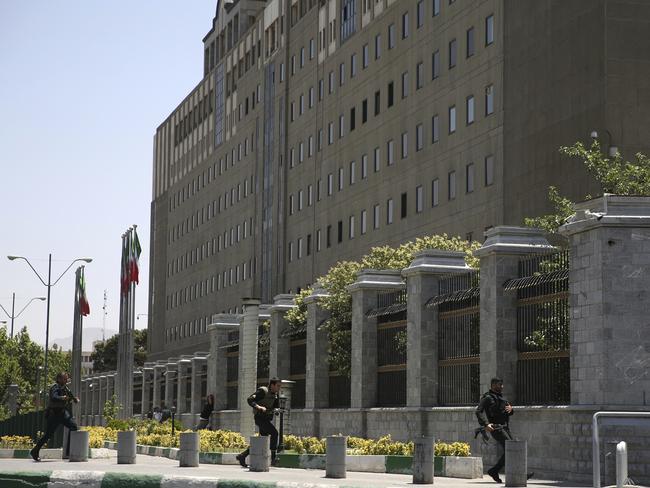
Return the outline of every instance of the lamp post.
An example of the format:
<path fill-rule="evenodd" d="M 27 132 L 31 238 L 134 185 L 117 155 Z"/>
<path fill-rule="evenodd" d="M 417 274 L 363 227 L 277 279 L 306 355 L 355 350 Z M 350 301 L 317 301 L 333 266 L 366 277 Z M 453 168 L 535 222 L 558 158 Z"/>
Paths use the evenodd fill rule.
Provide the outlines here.
<path fill-rule="evenodd" d="M 172 423 L 171 430 L 171 436 L 173 437 L 175 433 L 175 422 L 176 406 L 172 406 L 170 410 L 171 412 L 171 425 Z"/>
<path fill-rule="evenodd" d="M 280 418 L 279 433 L 279 438 L 278 442 L 277 451 L 279 453 L 284 451 L 283 436 L 284 438 L 284 414 L 286 410 L 286 406 L 288 398 L 283 395 L 278 396 L 279 404 L 279 414 Z"/>
<path fill-rule="evenodd" d="M 81 261 L 88 263 L 92 262 L 92 258 L 75 258 L 53 283 L 51 278 L 52 264 L 52 255 L 50 252 L 48 260 L 48 272 L 47 283 L 32 265 L 28 259 L 22 256 L 15 256 L 11 255 L 6 257 L 11 261 L 18 259 L 24 260 L 29 266 L 39 279 L 43 285 L 47 287 L 47 301 L 46 324 L 46 338 L 44 364 L 44 392 L 47 388 L 48 362 L 49 334 L 50 308 L 51 287 L 56 285 L 67 271 L 72 267 L 74 263 Z"/>
<path fill-rule="evenodd" d="M 23 308 L 18 314 L 15 314 L 15 291 L 12 295 L 12 304 L 11 315 L 0 303 L 0 307 L 4 312 L 11 320 L 11 327 L 10 338 L 13 338 L 14 332 L 14 320 L 20 316 L 25 310 L 34 300 L 39 300 L 44 301 L 47 299 L 44 297 L 33 297 Z"/>

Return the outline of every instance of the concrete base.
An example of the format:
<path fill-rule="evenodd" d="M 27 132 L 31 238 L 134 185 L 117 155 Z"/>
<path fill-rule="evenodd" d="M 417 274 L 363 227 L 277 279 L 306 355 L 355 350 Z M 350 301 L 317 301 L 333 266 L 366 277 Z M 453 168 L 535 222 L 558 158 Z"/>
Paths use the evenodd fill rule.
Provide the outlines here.
<path fill-rule="evenodd" d="M 507 440 L 505 449 L 506 459 L 505 474 L 506 478 L 505 483 L 506 487 L 527 487 L 527 444 L 525 440 Z"/>
<path fill-rule="evenodd" d="M 72 431 L 70 434 L 69 462 L 88 462 L 89 444 L 89 431 Z"/>
<path fill-rule="evenodd" d="M 414 439 L 413 468 L 413 484 L 432 484 L 434 481 L 434 455 L 435 451 L 434 444 L 435 441 L 433 437 L 422 437 Z"/>
<path fill-rule="evenodd" d="M 346 436 L 329 436 L 326 440 L 327 445 L 326 462 L 326 477 L 339 479 L 346 478 L 346 460 L 347 438 Z"/>
<path fill-rule="evenodd" d="M 122 431 L 117 433 L 117 464 L 136 464 L 136 431 Z"/>
<path fill-rule="evenodd" d="M 190 432 L 185 432 L 180 434 L 180 439 L 178 455 L 179 463 L 179 467 L 199 467 L 199 451 L 200 439 L 198 433 Z"/>
<path fill-rule="evenodd" d="M 250 439 L 250 453 L 249 460 L 250 471 L 259 472 L 264 472 L 269 471 L 270 465 L 270 451 L 269 447 L 270 439 L 268 436 L 252 436 Z"/>

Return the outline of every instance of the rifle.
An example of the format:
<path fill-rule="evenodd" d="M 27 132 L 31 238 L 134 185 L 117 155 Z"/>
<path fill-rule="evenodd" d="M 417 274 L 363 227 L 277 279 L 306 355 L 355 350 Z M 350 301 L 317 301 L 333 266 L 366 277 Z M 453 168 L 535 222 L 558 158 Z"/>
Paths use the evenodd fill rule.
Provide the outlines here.
<path fill-rule="evenodd" d="M 482 426 L 474 430 L 474 439 L 476 439 L 477 438 L 479 434 L 481 434 L 485 443 L 488 443 L 490 438 L 487 431 L 486 426 Z M 502 431 L 507 426 L 500 424 L 492 424 L 494 429 L 494 431 Z"/>

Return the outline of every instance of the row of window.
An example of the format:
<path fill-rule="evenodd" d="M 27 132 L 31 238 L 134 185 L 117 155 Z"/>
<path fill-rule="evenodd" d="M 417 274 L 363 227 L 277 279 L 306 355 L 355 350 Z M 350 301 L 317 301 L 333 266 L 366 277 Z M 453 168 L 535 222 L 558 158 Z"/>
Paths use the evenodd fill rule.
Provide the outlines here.
<path fill-rule="evenodd" d="M 179 144 L 213 112 L 214 100 L 214 93 L 211 89 L 209 93 L 202 98 L 195 107 L 190 110 L 174 127 L 174 144 L 175 146 Z"/>
<path fill-rule="evenodd" d="M 165 331 L 165 343 L 167 343 L 194 336 L 204 334 L 207 332 L 207 327 L 210 322 L 210 317 L 206 316 L 192 320 L 188 322 L 167 328 Z"/>

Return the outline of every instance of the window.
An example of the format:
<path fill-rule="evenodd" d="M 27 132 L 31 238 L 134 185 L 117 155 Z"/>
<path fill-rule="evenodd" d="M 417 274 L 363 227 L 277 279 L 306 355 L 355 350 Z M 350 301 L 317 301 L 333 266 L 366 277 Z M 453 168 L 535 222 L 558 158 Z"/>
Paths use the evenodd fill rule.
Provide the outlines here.
<path fill-rule="evenodd" d="M 448 200 L 452 200 L 456 198 L 456 175 L 455 171 L 450 171 L 448 174 Z"/>
<path fill-rule="evenodd" d="M 329 94 L 332 94 L 334 91 L 334 86 L 335 76 L 333 71 L 330 71 L 329 73 L 329 77 L 328 90 Z"/>
<path fill-rule="evenodd" d="M 300 68 L 303 68 L 305 63 L 305 49 L 303 46 L 300 51 Z"/>
<path fill-rule="evenodd" d="M 380 224 L 380 206 L 381 205 L 377 204 L 373 206 L 373 229 L 378 229 Z"/>
<path fill-rule="evenodd" d="M 338 190 L 341 191 L 343 190 L 344 186 L 344 170 L 343 168 L 339 168 L 338 175 Z"/>
<path fill-rule="evenodd" d="M 466 51 L 466 57 L 468 58 L 474 55 L 475 54 L 474 37 L 475 30 L 473 26 L 467 30 L 466 35 L 466 44 L 467 42 Z"/>
<path fill-rule="evenodd" d="M 280 66 L 280 82 L 283 82 L 285 77 L 285 68 L 284 63 L 281 63 Z"/>
<path fill-rule="evenodd" d="M 343 138 L 345 134 L 344 129 L 345 131 L 344 122 L 345 119 L 343 114 L 342 113 L 339 117 L 339 138 Z"/>
<path fill-rule="evenodd" d="M 316 194 L 317 201 L 320 201 L 322 197 L 322 180 L 320 179 L 318 179 L 317 183 L 317 187 L 316 191 L 317 195 Z"/>
<path fill-rule="evenodd" d="M 456 39 L 453 39 L 453 40 L 449 42 L 448 48 L 449 54 L 449 69 L 451 69 L 456 66 L 457 60 L 457 43 Z"/>
<path fill-rule="evenodd" d="M 324 97 L 324 81 L 325 80 L 321 79 L 319 81 L 319 101 L 322 101 Z"/>
<path fill-rule="evenodd" d="M 387 143 L 387 165 L 390 166 L 394 163 L 394 141 L 390 139 Z"/>
<path fill-rule="evenodd" d="M 340 63 L 339 68 L 339 85 L 342 86 L 344 85 L 345 79 L 345 65 L 344 63 Z"/>
<path fill-rule="evenodd" d="M 293 100 L 290 104 L 290 120 L 292 123 L 295 119 L 295 103 Z"/>
<path fill-rule="evenodd" d="M 290 168 L 293 168 L 295 165 L 295 149 L 291 147 L 290 152 L 289 162 L 290 164 Z"/>
<path fill-rule="evenodd" d="M 303 198 L 304 194 L 303 190 L 299 190 L 298 197 L 298 211 L 302 211 L 303 207 L 303 203 L 304 199 Z"/>
<path fill-rule="evenodd" d="M 306 252 L 307 256 L 311 255 L 312 243 L 312 235 L 310 234 L 307 235 L 306 246 L 307 244 Z"/>
<path fill-rule="evenodd" d="M 402 193 L 401 196 L 401 210 L 400 208 L 401 219 L 403 219 L 407 217 L 407 204 L 408 202 L 407 197 L 407 193 Z"/>
<path fill-rule="evenodd" d="M 420 0 L 417 4 L 417 14 L 416 19 L 417 27 L 418 29 L 423 26 L 424 12 L 424 0 Z"/>
<path fill-rule="evenodd" d="M 408 156 L 408 132 L 404 132 L 401 136 L 401 158 L 405 160 Z"/>
<path fill-rule="evenodd" d="M 366 179 L 367 177 L 367 161 L 368 159 L 367 154 L 363 154 L 361 160 L 361 179 Z"/>
<path fill-rule="evenodd" d="M 294 213 L 294 196 L 292 193 L 289 197 L 289 215 L 293 215 Z"/>
<path fill-rule="evenodd" d="M 387 203 L 387 225 L 389 225 L 393 223 L 393 209 L 394 211 L 393 204 L 393 200 L 388 198 Z"/>
<path fill-rule="evenodd" d="M 315 40 L 312 38 L 309 43 L 309 58 L 310 60 L 314 58 L 315 54 Z"/>
<path fill-rule="evenodd" d="M 356 112 L 356 108 L 354 107 L 353 106 L 350 110 L 350 131 L 354 131 L 355 130 Z"/>
<path fill-rule="evenodd" d="M 472 193 L 474 190 L 474 163 L 470 163 L 466 165 L 466 193 Z"/>
<path fill-rule="evenodd" d="M 421 151 L 423 148 L 423 124 L 418 124 L 416 127 L 416 151 Z"/>
<path fill-rule="evenodd" d="M 409 81 L 408 72 L 409 71 L 402 73 L 402 99 L 406 98 L 408 95 L 408 85 Z"/>
<path fill-rule="evenodd" d="M 309 184 L 307 188 L 307 205 L 310 206 L 313 204 L 313 185 Z"/>
<path fill-rule="evenodd" d="M 331 247 L 331 236 L 332 226 L 330 225 L 328 225 L 326 229 L 326 246 L 327 248 Z"/>
<path fill-rule="evenodd" d="M 356 53 L 351 55 L 350 64 L 350 76 L 351 78 L 355 76 L 356 74 Z"/>
<path fill-rule="evenodd" d="M 313 86 L 309 88 L 308 103 L 308 107 L 311 108 L 314 106 L 314 88 Z"/>
<path fill-rule="evenodd" d="M 350 216 L 349 219 L 349 239 L 353 239 L 355 236 L 355 218 L 354 216 Z"/>
<path fill-rule="evenodd" d="M 366 234 L 367 230 L 367 211 L 362 209 L 360 218 L 361 222 L 360 221 L 361 233 L 362 235 Z"/>
<path fill-rule="evenodd" d="M 455 106 L 451 106 L 450 108 L 449 106 L 449 132 L 450 134 L 455 132 L 456 130 L 456 108 Z"/>
<path fill-rule="evenodd" d="M 305 107 L 304 102 L 304 94 L 301 94 L 299 100 L 299 114 L 302 115 L 304 114 Z"/>
<path fill-rule="evenodd" d="M 328 125 L 328 143 L 329 145 L 333 144 L 334 140 L 334 129 L 333 122 L 330 122 Z"/>
<path fill-rule="evenodd" d="M 299 259 L 303 258 L 302 257 L 303 239 L 301 238 L 299 238 L 297 242 L 297 258 Z"/>
<path fill-rule="evenodd" d="M 381 99 L 380 95 L 380 91 L 376 91 L 375 94 L 375 98 L 374 115 L 377 116 L 380 114 L 380 99 Z"/>
<path fill-rule="evenodd" d="M 288 258 L 289 262 L 292 262 L 293 260 L 293 251 L 294 253 L 293 246 L 293 242 L 289 242 L 289 254 Z M 231 273 L 231 278 L 232 278 L 232 274 Z M 231 284 L 232 282 L 232 280 L 231 279 Z"/>
<path fill-rule="evenodd" d="M 432 117 L 432 143 L 435 143 L 439 141 L 439 117 L 437 114 Z"/>
<path fill-rule="evenodd" d="M 421 185 L 416 187 L 416 213 L 421 213 L 423 210 L 423 188 Z"/>
<path fill-rule="evenodd" d="M 321 149 L 322 151 L 324 133 L 323 132 L 323 128 L 319 129 L 318 138 L 318 145 L 317 149 L 320 153 Z"/>
<path fill-rule="evenodd" d="M 369 63 L 369 48 L 368 44 L 365 44 L 362 49 L 362 68 L 364 69 L 368 67 Z"/>
<path fill-rule="evenodd" d="M 375 37 L 375 60 L 378 60 L 381 56 L 381 36 L 382 35 L 378 34 Z"/>
<path fill-rule="evenodd" d="M 409 16 L 408 12 L 405 12 L 402 16 L 402 39 L 404 39 L 408 38 L 409 34 Z"/>
<path fill-rule="evenodd" d="M 395 46 L 395 25 L 391 23 L 388 27 L 388 48 L 389 50 L 394 48 Z"/>
<path fill-rule="evenodd" d="M 484 164 L 485 168 L 485 176 L 484 180 L 485 182 L 485 186 L 491 186 L 494 182 L 494 158 L 491 154 L 485 158 Z"/>
<path fill-rule="evenodd" d="M 368 103 L 367 99 L 364 99 L 362 102 L 362 123 L 366 123 L 367 121 L 368 113 Z"/>
<path fill-rule="evenodd" d="M 299 145 L 299 161 L 301 164 L 304 160 L 304 143 L 301 141 Z"/>
<path fill-rule="evenodd" d="M 434 207 L 438 206 L 439 202 L 439 181 L 436 177 L 436 179 L 432 180 L 431 189 L 432 187 L 432 198 L 431 202 L 433 208 Z"/>
<path fill-rule="evenodd" d="M 486 47 L 494 42 L 494 15 L 489 15 L 485 20 L 485 41 Z"/>
<path fill-rule="evenodd" d="M 377 147 L 374 150 L 374 156 L 373 160 L 374 168 L 374 172 L 379 172 L 380 168 L 380 149 L 381 148 Z"/>
<path fill-rule="evenodd" d="M 316 251 L 319 252 L 321 251 L 321 231 L 319 228 L 316 232 Z"/>
<path fill-rule="evenodd" d="M 419 62 L 416 66 L 416 89 L 419 89 L 423 87 L 424 75 L 424 67 L 423 62 Z"/>
<path fill-rule="evenodd" d="M 313 155 L 313 149 L 314 144 L 313 143 L 313 137 L 314 136 L 310 135 L 308 141 L 308 157 L 312 157 Z"/>
<path fill-rule="evenodd" d="M 472 94 L 471 96 L 467 97 L 466 102 L 466 124 L 469 125 L 473 123 L 475 119 L 474 100 L 474 98 Z"/>
<path fill-rule="evenodd" d="M 327 192 L 328 196 L 331 196 L 333 193 L 333 174 L 331 173 L 329 174 L 328 175 L 328 183 Z"/>
<path fill-rule="evenodd" d="M 432 3 L 433 3 L 432 8 L 433 12 L 432 13 L 433 16 L 438 16 L 440 13 L 440 0 L 433 0 Z"/>
<path fill-rule="evenodd" d="M 356 163 L 355 161 L 351 161 L 349 167 L 349 177 L 350 185 L 354 185 L 355 184 L 356 172 Z"/>
<path fill-rule="evenodd" d="M 294 55 L 292 55 L 291 60 L 291 75 L 295 75 L 296 69 L 296 56 Z"/>
<path fill-rule="evenodd" d="M 486 116 L 491 114 L 494 113 L 494 106 L 493 85 L 488 85 L 485 90 L 485 112 Z"/>
<path fill-rule="evenodd" d="M 338 226 L 337 231 L 338 229 L 337 242 L 340 243 L 341 243 L 343 239 L 343 221 L 338 221 Z"/>

